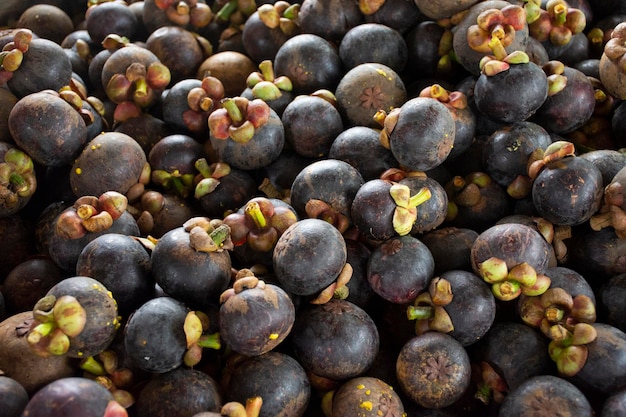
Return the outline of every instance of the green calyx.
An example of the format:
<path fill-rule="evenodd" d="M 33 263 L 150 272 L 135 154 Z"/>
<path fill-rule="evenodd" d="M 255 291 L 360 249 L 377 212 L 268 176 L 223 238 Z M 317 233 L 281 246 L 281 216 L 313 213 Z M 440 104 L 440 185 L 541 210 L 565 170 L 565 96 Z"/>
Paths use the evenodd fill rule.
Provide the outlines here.
<path fill-rule="evenodd" d="M 33 312 L 33 316 L 38 324 L 34 326 L 27 336 L 27 340 L 32 349 L 41 356 L 57 355 L 57 356 L 65 354 L 69 350 L 71 338 L 77 337 L 83 330 L 87 321 L 87 317 L 86 312 L 79 302 L 75 297 L 69 295 L 65 295 L 58 298 L 54 296 L 50 295 L 41 299 L 35 306 Z"/>
<path fill-rule="evenodd" d="M 492 257 L 482 262 L 479 266 L 479 272 L 484 281 L 492 286 L 492 292 L 495 297 L 503 301 L 509 301 L 514 299 L 522 294 L 530 296 L 540 295 L 547 291 L 551 282 L 549 278 L 542 274 L 537 274 L 533 267 L 525 262 L 517 265 L 509 269 L 505 261 L 498 258 Z"/>
<path fill-rule="evenodd" d="M 389 192 L 396 205 L 393 217 L 393 225 L 394 229 L 398 235 L 403 236 L 409 234 L 417 218 L 417 212 L 416 207 L 430 199 L 431 193 L 429 189 L 424 187 L 418 191 L 415 195 L 411 196 L 411 191 L 409 187 L 403 184 L 395 183 L 391 187 Z"/>

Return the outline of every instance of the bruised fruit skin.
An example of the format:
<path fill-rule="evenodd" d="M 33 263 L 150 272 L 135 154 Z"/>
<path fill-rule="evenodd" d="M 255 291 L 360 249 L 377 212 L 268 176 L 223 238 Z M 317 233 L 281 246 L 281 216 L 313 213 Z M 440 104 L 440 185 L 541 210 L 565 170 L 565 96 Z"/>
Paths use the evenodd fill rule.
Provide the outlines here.
<path fill-rule="evenodd" d="M 35 324 L 32 311 L 25 311 L 10 316 L 0 323 L 0 367 L 6 376 L 13 378 L 24 387 L 31 396 L 45 385 L 58 379 L 76 375 L 75 360 L 65 355 L 44 357 L 34 354 L 30 354 L 30 346 L 27 340 L 28 332 Z"/>

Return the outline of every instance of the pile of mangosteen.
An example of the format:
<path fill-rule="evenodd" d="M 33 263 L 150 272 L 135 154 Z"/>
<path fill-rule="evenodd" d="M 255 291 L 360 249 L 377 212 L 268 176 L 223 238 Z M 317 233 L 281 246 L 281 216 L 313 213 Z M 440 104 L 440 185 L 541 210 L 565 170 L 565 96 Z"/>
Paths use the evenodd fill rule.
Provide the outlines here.
<path fill-rule="evenodd" d="M 419 417 L 626 416 L 626 2 L 619 0 L 83 0 L 1 0 L 0 15 L 0 414 L 5 417 Z"/>

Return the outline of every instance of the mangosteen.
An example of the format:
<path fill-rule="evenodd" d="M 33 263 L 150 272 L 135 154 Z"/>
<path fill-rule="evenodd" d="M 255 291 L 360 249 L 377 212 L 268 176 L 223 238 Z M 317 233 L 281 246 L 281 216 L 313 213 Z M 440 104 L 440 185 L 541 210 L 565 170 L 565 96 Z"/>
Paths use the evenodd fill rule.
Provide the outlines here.
<path fill-rule="evenodd" d="M 462 176 L 456 175 L 445 183 L 444 188 L 448 195 L 449 206 L 445 224 L 449 226 L 461 228 L 470 228 L 478 232 L 482 232 L 490 227 L 503 217 L 510 214 L 512 209 L 511 201 L 505 189 L 497 183 L 484 171 L 474 171 Z"/>
<path fill-rule="evenodd" d="M 550 88 L 548 96 L 543 104 L 536 112 L 532 119 L 549 131 L 562 135 L 569 133 L 583 126 L 590 118 L 594 111 L 596 103 L 595 90 L 589 78 L 577 69 L 565 65 L 558 61 L 551 61 L 542 67 L 549 77 L 552 84 Z M 566 82 L 563 87 L 562 82 Z"/>
<path fill-rule="evenodd" d="M 0 216 L 4 217 L 16 214 L 30 201 L 37 188 L 37 180 L 33 161 L 30 156 L 18 148 L 4 142 L 0 142 L 0 156 L 1 160 L 0 165 L 1 176 L 0 181 Z"/>
<path fill-rule="evenodd" d="M 532 186 L 532 199 L 538 214 L 555 225 L 567 225 L 572 226 L 582 224 L 591 218 L 599 210 L 602 200 L 604 183 L 600 170 L 590 161 L 574 156 L 574 146 L 570 142 L 558 141 L 549 146 L 544 152 L 543 159 L 537 162 L 539 171 L 537 175 L 532 173 L 537 171 L 531 167 L 528 172 L 534 180 Z"/>
<path fill-rule="evenodd" d="M 437 100 L 423 97 L 416 97 L 405 102 L 399 109 L 393 110 L 385 117 L 383 134 L 394 156 L 400 164 L 410 170 L 421 171 L 430 170 L 442 164 L 451 152 L 455 138 L 455 121 L 449 109 L 443 104 Z"/>
<path fill-rule="evenodd" d="M 60 45 L 63 40 L 74 28 L 74 24 L 71 18 L 66 11 L 52 4 L 33 4 L 24 11 L 16 23 L 16 27 L 21 28 L 26 28 L 31 30 L 40 38 L 48 39 Z"/>
<path fill-rule="evenodd" d="M 356 168 L 344 161 L 333 159 L 324 159 L 309 164 L 300 171 L 293 180 L 290 191 L 290 203 L 301 218 L 319 218 L 327 221 L 337 227 L 339 231 L 343 233 L 351 222 L 351 207 L 356 194 L 364 182 L 363 178 Z"/>
<path fill-rule="evenodd" d="M 471 383 L 471 368 L 469 356 L 461 343 L 451 336 L 443 333 L 435 332 L 428 332 L 410 339 L 403 345 L 398 355 L 396 363 L 396 373 L 399 385 L 403 393 L 420 406 L 426 408 L 443 408 L 450 405 L 459 400 Z"/>
<path fill-rule="evenodd" d="M 278 240 L 289 227 L 298 221 L 298 217 L 293 207 L 281 200 L 272 198 L 260 197 L 254 197 L 249 200 L 236 211 L 225 216 L 223 222 L 231 228 L 231 239 L 234 245 L 232 252 L 235 260 L 244 265 L 261 264 L 271 266 L 274 249 Z"/>
<path fill-rule="evenodd" d="M 208 74 L 222 81 L 224 88 L 224 97 L 234 97 L 240 94 L 246 87 L 246 81 L 249 74 L 257 70 L 255 62 L 248 56 L 243 53 L 235 51 L 220 51 L 211 55 L 200 64 L 197 74 L 197 79 L 202 79 Z"/>
<path fill-rule="evenodd" d="M 539 375 L 531 377 L 507 394 L 500 408 L 499 415 L 515 417 L 527 415 L 529 408 L 548 415 L 559 413 L 584 417 L 592 417 L 594 413 L 589 401 L 582 391 L 570 382 L 557 376 L 549 375 Z"/>
<path fill-rule="evenodd" d="M 196 168 L 200 172 L 194 180 L 195 186 L 194 198 L 198 200 L 203 214 L 210 218 L 223 218 L 229 213 L 240 208 L 258 192 L 257 185 L 255 179 L 250 172 L 234 168 L 222 162 L 217 162 L 209 165 L 205 159 L 200 159 L 195 164 Z"/>
<path fill-rule="evenodd" d="M 274 61 L 274 69 L 277 75 L 285 75 L 292 81 L 294 94 L 310 94 L 320 89 L 326 89 L 333 91 L 337 86 L 344 72 L 337 48 L 327 40 L 320 36 L 310 33 L 303 33 L 294 36 L 287 40 L 277 51 Z"/>
<path fill-rule="evenodd" d="M 131 137 L 123 133 L 115 132 L 103 132 L 84 145 L 81 153 L 75 158 L 70 175 L 70 181 L 72 189 L 77 197 L 89 195 L 100 195 L 108 191 L 116 191 L 123 194 L 127 193 L 130 187 L 138 183 L 147 163 L 147 159 L 145 153 L 139 144 Z"/>
<path fill-rule="evenodd" d="M 270 3 L 264 4 L 260 4 L 256 11 L 248 17 L 243 25 L 241 41 L 246 52 L 254 61 L 259 63 L 265 60 L 273 60 L 278 50 L 282 44 L 291 37 L 300 32 L 298 21 L 297 19 L 299 6 L 285 2 L 277 5 Z M 273 18 L 278 15 L 279 21 Z"/>
<path fill-rule="evenodd" d="M 354 126 L 345 129 L 338 135 L 332 143 L 328 155 L 328 159 L 334 159 L 343 161 L 348 163 L 357 169 L 365 181 L 367 181 L 378 178 L 388 169 L 398 167 L 398 163 L 393 156 L 389 149 L 385 148 L 380 142 L 379 137 L 379 132 L 373 128 L 362 126 Z"/>
<path fill-rule="evenodd" d="M 10 271 L 4 280 L 2 286 L 2 293 L 5 301 L 6 309 L 9 314 L 16 314 L 25 311 L 31 311 L 39 299 L 43 298 L 50 289 L 61 280 L 68 277 L 68 274 L 57 266 L 49 257 L 43 255 L 31 257 L 23 261 Z"/>
<path fill-rule="evenodd" d="M 342 383 L 340 388 L 336 390 L 332 397 L 332 411 L 333 415 L 349 415 L 353 413 L 366 417 L 383 415 L 388 414 L 405 415 L 404 406 L 401 397 L 387 382 L 375 377 L 364 376 L 354 378 Z"/>
<path fill-rule="evenodd" d="M 399 75 L 399 71 L 385 64 L 374 61 L 366 61 L 351 65 L 339 82 L 335 91 L 337 105 L 343 116 L 350 125 L 363 126 L 374 128 L 381 127 L 375 116 L 379 111 L 388 112 L 394 108 L 402 106 L 408 97 L 404 82 Z"/>
<path fill-rule="evenodd" d="M 235 278 L 232 288 L 221 294 L 220 301 L 221 301 L 219 322 L 220 326 L 220 338 L 235 352 L 248 356 L 262 355 L 277 347 L 289 335 L 295 320 L 295 307 L 289 295 L 280 287 L 260 280 L 249 270 L 240 270 Z"/>
<path fill-rule="evenodd" d="M 18 29 L 13 38 L 17 48 L 12 51 L 22 51 L 23 58 L 17 69 L 9 68 L 9 62 L 5 57 L 2 68 L 6 71 L 12 69 L 10 78 L 7 82 L 10 91 L 20 98 L 45 90 L 57 91 L 63 87 L 69 85 L 72 77 L 72 63 L 61 46 L 53 41 L 43 38 L 32 38 L 32 32 L 27 29 Z"/>
<path fill-rule="evenodd" d="M 438 275 L 446 271 L 458 269 L 467 270 L 471 269 L 470 253 L 472 245 L 478 236 L 478 232 L 472 229 L 464 228 L 448 227 L 440 227 L 425 233 L 420 236 L 420 240 L 427 246 L 433 257 L 435 264 L 435 275 Z"/>
<path fill-rule="evenodd" d="M 367 272 L 368 279 L 374 291 L 384 299 L 392 303 L 403 304 L 414 301 L 418 294 L 428 286 L 434 274 L 434 260 L 425 244 L 413 236 L 397 236 L 386 240 L 373 250 L 368 261 Z"/>
<path fill-rule="evenodd" d="M 479 76 L 481 71 L 480 62 L 482 58 L 493 53 L 487 44 L 492 34 L 502 28 L 504 33 L 495 36 L 500 40 L 504 50 L 504 55 L 517 51 L 525 51 L 529 34 L 525 11 L 522 7 L 503 0 L 491 0 L 487 1 L 474 2 L 466 11 L 453 32 L 453 48 L 455 59 L 471 74 Z M 470 42 L 474 34 L 481 34 L 476 38 L 480 39 L 479 44 L 483 47 L 476 50 Z M 481 15 L 480 26 L 477 19 Z"/>
<path fill-rule="evenodd" d="M 311 158 L 319 158 L 326 157 L 333 142 L 338 134 L 343 131 L 343 120 L 336 105 L 322 97 L 311 95 L 299 95 L 287 104 L 282 114 L 281 119 L 284 129 L 285 141 L 293 151 L 303 156 Z"/>
<path fill-rule="evenodd" d="M 298 15 L 299 25 L 303 33 L 312 34 L 323 38 L 330 42 L 338 44 L 349 30 L 363 22 L 364 17 L 359 8 L 358 3 L 342 0 L 311 0 L 301 5 Z"/>
<path fill-rule="evenodd" d="M 42 388 L 33 395 L 24 409 L 22 415 L 37 417 L 50 417 L 60 415 L 70 416 L 97 417 L 120 415 L 127 415 L 126 411 L 115 399 L 112 394 L 106 387 L 92 379 L 72 376 L 59 379 L 51 382 Z"/>
<path fill-rule="evenodd" d="M 84 119 L 76 108 L 57 93 L 49 91 L 38 91 L 21 98 L 12 109 L 8 120 L 10 132 L 16 144 L 38 163 L 45 166 L 60 166 L 71 164 L 80 153 L 87 141 L 87 126 Z"/>
<path fill-rule="evenodd" d="M 552 142 L 550 135 L 542 126 L 536 123 L 527 121 L 522 121 L 515 123 L 509 124 L 502 128 L 497 130 L 487 138 L 483 145 L 483 155 L 485 170 L 493 180 L 503 187 L 508 187 L 519 177 L 527 177 L 529 158 L 534 151 L 547 148 Z"/>
<path fill-rule="evenodd" d="M 259 396 L 264 400 L 258 417 L 294 417 L 303 415 L 310 404 L 311 394 L 311 384 L 305 370 L 299 362 L 290 355 L 275 351 L 271 351 L 260 356 L 244 357 L 235 364 L 233 369 L 228 376 L 228 381 L 225 385 L 225 400 L 245 403 L 248 399 Z"/>
<path fill-rule="evenodd" d="M 431 279 L 427 291 L 422 292 L 408 308 L 407 315 L 411 320 L 417 320 L 415 327 L 417 335 L 432 330 L 448 334 L 458 340 L 464 346 L 468 346 L 480 340 L 491 327 L 496 317 L 496 304 L 495 299 L 488 286 L 477 276 L 471 272 L 460 270 L 451 270 Z"/>
<path fill-rule="evenodd" d="M 275 111 L 266 103 L 260 99 L 249 100 L 242 97 L 223 99 L 221 108 L 215 110 L 209 115 L 210 143 L 220 160 L 236 168 L 244 170 L 252 170 L 265 167 L 279 156 L 285 144 L 285 131 L 282 121 Z"/>
<path fill-rule="evenodd" d="M 190 136 L 182 134 L 173 134 L 164 137 L 154 145 L 147 156 L 147 160 L 150 165 L 151 171 L 151 182 L 162 188 L 166 192 L 173 193 L 185 198 L 189 195 L 193 187 L 193 180 L 197 173 L 195 164 L 198 159 L 204 158 L 205 154 L 204 148 L 201 143 Z"/>
<path fill-rule="evenodd" d="M 98 281 L 92 278 L 83 276 L 73 276 L 62 280 L 54 285 L 43 298 L 38 301 L 33 308 L 34 326 L 29 330 L 27 338 L 31 348 L 36 353 L 45 357 L 51 355 L 65 355 L 76 358 L 80 358 L 93 356 L 105 350 L 111 344 L 120 325 L 117 305 L 110 292 Z"/>
<path fill-rule="evenodd" d="M 401 34 L 396 30 L 383 24 L 375 23 L 363 23 L 354 27 L 347 32 L 342 39 L 339 45 L 339 54 L 346 70 L 350 70 L 360 64 L 367 63 L 378 63 L 386 66 L 398 73 L 402 73 L 406 65 L 408 54 L 407 44 Z"/>
<path fill-rule="evenodd" d="M 229 252 L 221 246 L 229 237 L 230 231 L 228 226 L 224 225 L 214 234 L 215 240 L 211 240 L 215 246 L 214 250 L 207 249 L 203 244 L 196 241 L 195 235 L 202 235 L 201 231 L 193 229 L 197 226 L 180 226 L 169 231 L 160 237 L 152 251 L 150 268 L 155 281 L 167 294 L 187 304 L 190 308 L 205 309 L 210 305 L 218 303 L 220 294 L 227 288 L 231 277 L 231 260 Z M 206 236 L 207 231 L 202 230 Z"/>
<path fill-rule="evenodd" d="M 148 372 L 163 373 L 174 369 L 182 365 L 187 346 L 184 324 L 189 310 L 184 304 L 170 297 L 157 297 L 147 301 L 132 313 L 128 319 L 124 328 L 124 344 L 126 355 L 132 364 Z"/>
<path fill-rule="evenodd" d="M 150 255 L 139 241 L 130 236 L 117 233 L 107 233 L 96 238 L 87 244 L 81 252 L 76 265 L 76 274 L 91 277 L 105 285 L 112 294 L 117 303 L 120 313 L 125 317 L 150 298 L 154 286 L 154 282 L 150 274 Z"/>
<path fill-rule="evenodd" d="M 484 402 L 492 402 L 500 403 L 505 395 L 511 390 L 515 389 L 531 377 L 554 373 L 554 365 L 548 354 L 548 339 L 541 333 L 535 329 L 522 323 L 497 319 L 480 341 L 470 347 L 469 351 L 473 361 L 479 362 L 484 370 L 477 388 L 477 393 Z M 495 373 L 496 379 L 488 378 L 491 373 Z M 498 379 L 501 383 L 494 384 Z"/>
<path fill-rule="evenodd" d="M 138 417 L 162 417 L 174 415 L 185 417 L 191 417 L 197 413 L 205 411 L 219 412 L 223 404 L 221 388 L 215 380 L 207 374 L 198 370 L 185 368 L 179 368 L 155 376 L 141 389 L 135 405 Z"/>
<path fill-rule="evenodd" d="M 6 414 L 6 417 L 19 417 L 29 401 L 29 395 L 23 386 L 17 381 L 9 377 L 2 375 L 0 378 L 0 396 L 3 409 Z"/>
<path fill-rule="evenodd" d="M 378 241 L 384 241 L 393 237 L 402 236 L 410 233 L 417 219 L 417 207 L 427 201 L 431 196 L 429 189 L 425 186 L 412 196 L 410 186 L 385 179 L 374 179 L 364 183 L 358 190 L 351 205 L 351 217 L 354 224 L 357 228 L 366 238 Z"/>
<path fill-rule="evenodd" d="M 27 337 L 30 329 L 34 326 L 33 312 L 29 310 L 11 315 L 0 323 L 0 366 L 5 376 L 12 378 L 22 385 L 31 396 L 45 385 L 58 379 L 76 375 L 75 359 L 71 358 L 66 355 L 43 357 L 32 353 Z"/>
<path fill-rule="evenodd" d="M 100 198 L 93 196 L 84 196 L 76 200 L 73 205 L 64 207 L 58 212 L 51 212 L 50 218 L 41 219 L 42 246 L 46 248 L 51 259 L 63 270 L 74 273 L 77 261 L 84 246 L 100 235 L 107 233 L 118 233 L 133 236 L 139 236 L 140 232 L 136 220 L 126 209 L 126 197 L 113 191 L 101 194 Z"/>
<path fill-rule="evenodd" d="M 89 7 L 85 13 L 85 27 L 94 42 L 100 45 L 107 35 L 113 34 L 130 39 L 133 39 L 138 23 L 137 19 L 133 11 L 129 8 L 127 4 L 119 2 L 108 2 L 104 3 L 96 3 L 93 7 Z"/>
<path fill-rule="evenodd" d="M 335 226 L 323 220 L 314 218 L 308 218 L 299 220 L 284 231 L 276 243 L 273 253 L 273 267 L 278 281 L 282 288 L 292 294 L 306 296 L 311 296 L 319 293 L 332 284 L 339 278 L 346 265 L 347 254 L 345 241 L 342 235 Z"/>
<path fill-rule="evenodd" d="M 378 353 L 379 347 L 379 337 L 377 328 L 371 316 L 364 310 L 348 301 L 334 298 L 324 304 L 316 305 L 308 305 L 299 311 L 290 338 L 294 356 L 306 370 L 318 376 L 340 381 L 360 376 L 371 367 Z"/>
<path fill-rule="evenodd" d="M 207 55 L 203 48 L 202 44 L 197 33 L 195 34 L 183 27 L 175 26 L 163 26 L 150 33 L 146 41 L 146 48 L 155 54 L 164 65 L 170 70 L 172 83 L 176 83 L 184 79 L 195 77 L 197 70 Z"/>

